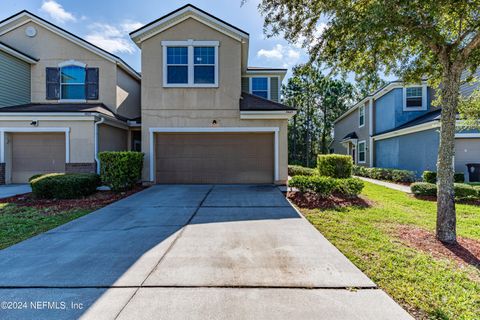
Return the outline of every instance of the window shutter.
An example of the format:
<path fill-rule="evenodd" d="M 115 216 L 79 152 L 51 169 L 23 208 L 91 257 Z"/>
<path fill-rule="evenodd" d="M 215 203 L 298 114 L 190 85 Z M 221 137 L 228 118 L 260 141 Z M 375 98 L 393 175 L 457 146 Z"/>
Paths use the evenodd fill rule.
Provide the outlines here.
<path fill-rule="evenodd" d="M 49 100 L 59 100 L 60 98 L 60 68 L 46 68 L 46 99 Z"/>
<path fill-rule="evenodd" d="M 279 93 L 279 78 L 277 77 L 271 77 L 270 80 L 270 96 L 271 100 L 278 102 L 280 100 Z"/>
<path fill-rule="evenodd" d="M 89 100 L 98 100 L 99 98 L 99 68 L 86 68 L 86 82 L 85 80 L 86 88 L 86 99 Z"/>

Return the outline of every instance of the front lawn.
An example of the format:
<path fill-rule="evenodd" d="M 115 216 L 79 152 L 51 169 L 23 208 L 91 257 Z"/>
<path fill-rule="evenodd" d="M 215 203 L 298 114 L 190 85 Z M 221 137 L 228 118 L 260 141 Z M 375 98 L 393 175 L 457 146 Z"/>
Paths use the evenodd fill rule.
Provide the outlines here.
<path fill-rule="evenodd" d="M 448 248 L 435 241 L 433 234 L 435 226 L 436 202 L 416 199 L 402 192 L 365 182 L 362 196 L 370 205 L 327 210 L 300 208 L 302 212 L 313 225 L 375 282 L 414 316 L 419 319 L 478 319 L 480 312 L 480 218 L 480 207 L 465 204 L 457 205 L 458 231 L 461 246 Z"/>
<path fill-rule="evenodd" d="M 54 228 L 73 220 L 120 199 L 121 199 L 143 189 L 137 186 L 134 190 L 122 193 L 114 193 L 110 191 L 100 191 L 90 196 L 79 199 L 50 200 L 46 199 L 36 199 L 30 194 L 17 196 L 6 199 L 0 199 L 0 250 L 36 235 Z"/>

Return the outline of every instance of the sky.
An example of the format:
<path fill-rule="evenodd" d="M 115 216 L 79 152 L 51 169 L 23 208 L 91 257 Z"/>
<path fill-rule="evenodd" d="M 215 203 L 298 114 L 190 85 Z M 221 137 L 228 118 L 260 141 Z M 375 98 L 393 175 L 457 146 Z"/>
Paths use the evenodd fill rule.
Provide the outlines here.
<path fill-rule="evenodd" d="M 289 69 L 288 77 L 294 65 L 308 61 L 308 56 L 305 50 L 295 45 L 289 45 L 282 37 L 268 38 L 263 34 L 263 19 L 257 9 L 259 0 L 249 0 L 241 7 L 241 0 L 193 0 L 189 1 L 171 0 L 138 0 L 134 1 L 92 0 L 1 0 L 0 21 L 20 11 L 25 9 L 51 22 L 120 57 L 136 70 L 140 71 L 140 52 L 138 48 L 129 37 L 128 33 L 188 3 L 192 4 L 237 27 L 249 33 L 250 39 L 249 66 L 274 67 L 281 67 Z"/>

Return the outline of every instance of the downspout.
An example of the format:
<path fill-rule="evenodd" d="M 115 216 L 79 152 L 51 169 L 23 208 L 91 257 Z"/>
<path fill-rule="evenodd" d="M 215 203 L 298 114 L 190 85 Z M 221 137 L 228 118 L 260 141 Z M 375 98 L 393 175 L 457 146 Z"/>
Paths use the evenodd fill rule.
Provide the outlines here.
<path fill-rule="evenodd" d="M 98 148 L 99 144 L 98 133 L 99 132 L 98 127 L 100 124 L 104 123 L 105 119 L 104 117 L 100 117 L 100 120 L 95 122 L 94 125 L 94 157 L 96 164 L 96 170 L 97 174 L 100 174 L 100 161 L 98 157 Z"/>

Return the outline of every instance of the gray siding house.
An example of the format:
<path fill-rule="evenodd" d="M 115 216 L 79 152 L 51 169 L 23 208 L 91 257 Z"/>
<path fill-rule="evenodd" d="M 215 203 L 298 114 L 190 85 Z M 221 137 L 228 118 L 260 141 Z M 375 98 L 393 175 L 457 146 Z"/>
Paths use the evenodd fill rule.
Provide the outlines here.
<path fill-rule="evenodd" d="M 434 90 L 425 83 L 414 85 L 405 85 L 400 81 L 394 81 L 384 87 L 361 100 L 335 121 L 334 130 L 334 139 L 330 149 L 334 153 L 351 155 L 355 164 L 364 166 L 373 167 L 402 169 L 415 171 L 418 177 L 426 170 L 435 171 L 438 152 L 441 108 L 434 107 L 431 102 L 434 97 Z M 455 149 L 455 171 L 463 172 L 468 181 L 467 163 L 480 163 L 480 133 L 474 130 L 462 132 L 459 126 L 456 136 Z M 464 85 L 461 89 L 462 95 L 470 95 L 479 84 L 472 85 Z"/>

